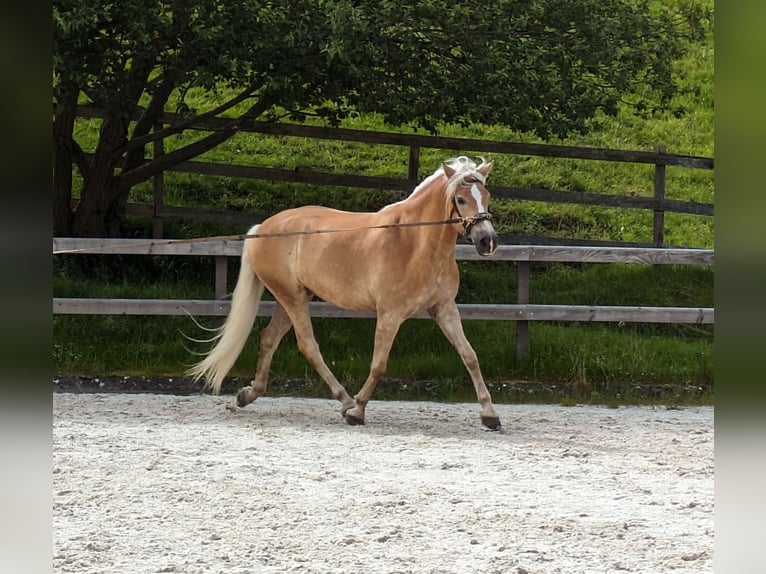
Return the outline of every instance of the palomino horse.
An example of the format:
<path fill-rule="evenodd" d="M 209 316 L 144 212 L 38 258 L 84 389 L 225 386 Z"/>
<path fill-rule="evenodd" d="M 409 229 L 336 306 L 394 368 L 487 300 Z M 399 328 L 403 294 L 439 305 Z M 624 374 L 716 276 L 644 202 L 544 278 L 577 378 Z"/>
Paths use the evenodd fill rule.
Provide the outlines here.
<path fill-rule="evenodd" d="M 394 338 L 404 320 L 426 309 L 459 353 L 472 380 L 481 409 L 481 423 L 494 431 L 502 427 L 481 373 L 476 354 L 465 336 L 455 299 L 459 285 L 459 273 L 453 251 L 459 232 L 483 255 L 492 255 L 498 243 L 488 210 L 489 194 L 484 185 L 493 162 L 478 165 L 464 156 L 448 160 L 403 200 L 389 205 L 374 213 L 351 213 L 323 207 L 305 206 L 280 212 L 250 230 L 243 247 L 241 268 L 227 319 L 214 338 L 215 344 L 204 358 L 189 370 L 189 374 L 217 393 L 224 378 L 240 354 L 252 328 L 264 287 L 272 293 L 277 304 L 270 322 L 261 333 L 259 359 L 253 382 L 237 392 L 237 406 L 244 407 L 265 393 L 272 357 L 281 339 L 293 326 L 299 348 L 342 405 L 342 413 L 349 425 L 364 424 L 366 405 L 385 370 Z M 315 296 L 343 309 L 373 311 L 377 314 L 374 348 L 369 376 L 353 399 L 325 364 L 314 336 L 308 303 Z"/>

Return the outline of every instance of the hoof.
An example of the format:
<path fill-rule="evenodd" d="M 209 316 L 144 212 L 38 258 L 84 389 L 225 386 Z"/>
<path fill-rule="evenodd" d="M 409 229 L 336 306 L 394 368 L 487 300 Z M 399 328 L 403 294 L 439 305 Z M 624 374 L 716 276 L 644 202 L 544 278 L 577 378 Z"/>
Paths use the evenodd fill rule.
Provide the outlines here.
<path fill-rule="evenodd" d="M 247 401 L 247 394 L 250 388 L 251 387 L 243 387 L 238 390 L 236 397 L 237 407 L 244 407 L 252 401 Z"/>
<path fill-rule="evenodd" d="M 351 414 L 345 411 L 343 415 L 348 425 L 352 426 L 363 425 L 365 424 L 364 418 L 360 418 Z"/>
<path fill-rule="evenodd" d="M 488 429 L 493 431 L 497 431 L 501 430 L 501 423 L 499 417 L 494 417 L 482 416 L 481 421 L 482 425 Z"/>

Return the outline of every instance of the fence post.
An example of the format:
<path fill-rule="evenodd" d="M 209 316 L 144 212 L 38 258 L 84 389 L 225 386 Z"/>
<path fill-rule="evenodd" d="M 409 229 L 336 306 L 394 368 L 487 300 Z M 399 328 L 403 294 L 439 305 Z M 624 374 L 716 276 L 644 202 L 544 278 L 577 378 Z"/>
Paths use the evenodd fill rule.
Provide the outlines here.
<path fill-rule="evenodd" d="M 164 233 L 164 222 L 160 214 L 164 201 L 164 172 L 161 171 L 153 177 L 153 205 L 152 232 L 153 238 L 162 238 Z M 164 140 L 161 138 L 154 141 L 153 148 L 154 159 L 164 154 Z M 162 130 L 163 124 L 158 122 L 154 127 L 155 132 Z"/>
<path fill-rule="evenodd" d="M 518 261 L 517 303 L 521 305 L 529 304 L 530 261 Z M 521 360 L 527 356 L 529 349 L 529 332 L 528 327 L 530 323 L 526 320 L 516 320 L 516 356 L 517 360 Z"/>
<path fill-rule="evenodd" d="M 215 256 L 215 299 L 222 299 L 227 293 L 227 270 L 228 256 Z"/>
<path fill-rule="evenodd" d="M 411 145 L 409 148 L 408 178 L 408 179 L 418 181 L 420 148 L 419 146 Z"/>
<path fill-rule="evenodd" d="M 654 185 L 654 196 L 655 202 L 653 226 L 653 240 L 655 247 L 662 247 L 664 243 L 664 209 L 661 207 L 665 197 L 665 171 L 666 167 L 659 157 L 655 166 Z M 658 154 L 664 154 L 666 150 L 664 147 L 657 147 Z"/>

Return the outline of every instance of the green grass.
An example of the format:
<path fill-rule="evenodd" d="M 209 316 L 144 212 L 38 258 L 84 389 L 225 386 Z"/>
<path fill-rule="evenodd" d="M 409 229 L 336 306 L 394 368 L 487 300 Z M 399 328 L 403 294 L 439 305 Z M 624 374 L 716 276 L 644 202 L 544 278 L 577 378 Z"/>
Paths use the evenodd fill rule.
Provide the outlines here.
<path fill-rule="evenodd" d="M 478 354 L 486 380 L 502 390 L 505 383 L 522 381 L 564 385 L 567 397 L 572 395 L 581 400 L 626 400 L 632 388 L 649 385 L 694 386 L 695 395 L 712 396 L 713 382 L 712 352 L 713 330 L 711 326 L 625 324 L 530 323 L 530 354 L 523 360 L 515 359 L 515 323 L 498 321 L 464 321 L 465 332 Z M 194 344 L 183 336 L 201 338 L 205 335 L 188 317 L 95 317 L 55 316 L 54 321 L 54 363 L 58 373 L 95 373 L 101 375 L 151 375 L 180 376 L 206 346 Z M 532 271 L 531 298 L 534 303 L 614 305 L 712 306 L 713 270 L 706 268 L 675 266 L 534 264 Z M 102 281 L 95 283 L 67 265 L 59 263 L 55 283 L 58 297 L 212 298 L 213 265 L 207 258 L 156 257 L 142 257 L 141 280 L 134 280 L 136 270 L 119 258 L 98 257 L 94 262 Z M 387 377 L 410 387 L 392 386 L 383 395 L 394 397 L 425 395 L 445 399 L 468 399 L 474 393 L 458 355 L 431 321 L 411 320 L 403 324 L 392 350 Z M 374 320 L 316 319 L 316 338 L 333 373 L 351 389 L 357 389 L 367 374 L 374 341 Z M 502 262 L 460 262 L 462 281 L 458 301 L 462 303 L 482 302 L 511 303 L 516 300 L 516 267 Z M 316 382 L 317 376 L 298 351 L 293 334 L 288 334 L 278 350 L 271 369 L 274 380 L 304 379 Z M 258 336 L 252 335 L 230 376 L 250 378 L 257 362 Z M 543 400 L 546 394 L 507 393 L 500 400 Z M 231 265 L 229 280 L 233 286 L 237 265 Z M 267 319 L 259 318 L 254 333 L 264 326 Z M 202 322 L 214 327 L 221 319 L 209 319 Z M 209 282 L 194 281 L 192 277 L 211 277 Z M 145 278 L 159 275 L 165 278 L 159 282 Z M 321 384 L 313 392 L 325 393 Z"/>
<path fill-rule="evenodd" d="M 514 355 L 515 335 L 513 322 L 465 321 L 465 330 L 479 356 L 486 380 L 499 384 L 510 381 L 532 381 L 568 384 L 573 392 L 613 397 L 637 385 L 695 386 L 712 396 L 712 337 L 668 334 L 657 328 L 613 328 L 605 325 L 579 326 L 571 324 L 532 323 L 530 327 L 530 355 L 519 362 Z M 58 317 L 54 318 L 54 359 L 57 373 L 85 372 L 103 375 L 154 375 L 179 376 L 194 359 L 189 350 L 202 347 L 186 340 L 183 334 L 195 337 L 204 336 L 189 318 L 127 317 Z M 403 325 L 392 350 L 387 378 L 405 381 L 438 381 L 446 386 L 439 395 L 471 397 L 473 390 L 458 356 L 434 325 L 426 320 L 410 320 Z M 316 319 L 315 326 L 317 340 L 331 369 L 350 390 L 357 390 L 368 373 L 374 334 L 374 321 L 368 320 Z M 292 334 L 288 334 L 275 355 L 272 370 L 273 378 L 317 380 L 317 376 L 298 351 Z M 258 351 L 258 337 L 252 336 L 230 376 L 246 378 L 254 373 Z M 266 319 L 258 319 L 257 326 L 263 326 Z"/>
<path fill-rule="evenodd" d="M 516 360 L 514 322 L 464 321 L 466 333 L 475 348 L 496 400 L 554 400 L 567 404 L 585 401 L 609 404 L 647 401 L 658 397 L 667 402 L 713 400 L 713 326 L 629 324 L 530 323 L 530 356 Z M 187 317 L 116 317 L 54 316 L 54 372 L 59 373 L 180 375 L 195 358 L 186 347 L 202 350 L 182 337 L 202 335 Z M 642 118 L 623 105 L 616 118 L 595 117 L 591 133 L 549 143 L 651 151 L 662 145 L 668 152 L 713 157 L 713 25 L 706 40 L 690 46 L 689 54 L 675 65 L 680 90 L 669 111 Z M 713 307 L 713 269 L 678 266 L 534 264 L 532 268 L 531 302 L 541 304 L 628 305 Z M 195 257 L 57 256 L 54 265 L 54 295 L 64 297 L 213 298 L 213 259 Z M 171 205 L 224 209 L 266 215 L 297 205 L 312 203 L 354 210 L 375 210 L 402 197 L 400 193 L 166 173 L 165 202 Z M 242 133 L 198 159 L 202 160 L 293 169 L 401 177 L 407 176 L 407 148 Z M 457 355 L 431 321 L 411 320 L 403 325 L 390 356 L 388 379 L 398 383 L 381 383 L 375 397 L 473 399 L 473 390 Z M 497 199 L 492 206 L 499 232 L 614 241 L 652 242 L 652 212 Z M 495 166 L 488 186 L 499 185 L 652 196 L 654 166 L 492 154 Z M 326 360 L 341 381 L 354 391 L 368 374 L 375 324 L 370 320 L 317 319 L 314 327 Z M 512 303 L 516 300 L 516 265 L 499 262 L 462 262 L 459 302 Z M 710 248 L 714 247 L 714 218 L 666 213 L 666 244 Z M 715 202 L 712 171 L 668 167 L 666 197 L 708 203 Z M 275 381 L 318 378 L 297 350 L 294 338 L 290 333 L 275 355 L 272 371 Z M 474 125 L 465 128 L 443 125 L 439 135 L 539 143 L 537 138 L 499 126 Z M 198 237 L 245 232 L 244 228 L 170 219 L 166 225 L 166 237 Z M 231 375 L 250 378 L 255 368 L 258 338 L 253 334 Z M 411 128 L 386 126 L 378 116 L 368 115 L 344 121 L 343 128 L 411 132 Z M 77 123 L 76 137 L 84 149 L 93 150 L 100 122 L 83 120 Z M 454 151 L 421 149 L 421 178 L 429 173 Z M 128 217 L 125 234 L 138 237 L 150 235 L 150 222 Z M 152 201 L 151 185 L 135 187 L 130 201 Z M 200 136 L 190 132 L 166 143 L 167 150 L 185 144 Z M 203 96 L 196 92 L 189 104 L 203 106 Z M 237 266 L 231 264 L 229 280 L 233 287 Z M 325 394 L 324 385 L 315 384 L 313 393 Z M 551 395 L 550 386 L 561 387 Z"/>

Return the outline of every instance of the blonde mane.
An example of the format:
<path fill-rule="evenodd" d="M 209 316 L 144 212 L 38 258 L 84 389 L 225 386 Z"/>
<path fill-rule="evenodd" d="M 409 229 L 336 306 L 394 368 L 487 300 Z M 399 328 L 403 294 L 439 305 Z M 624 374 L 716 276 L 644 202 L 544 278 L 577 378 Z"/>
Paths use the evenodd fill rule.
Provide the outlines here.
<path fill-rule="evenodd" d="M 477 165 L 474 161 L 465 156 L 458 156 L 453 158 L 447 159 L 444 163 L 454 170 L 455 174 L 445 189 L 445 194 L 450 198 L 453 196 L 456 188 L 466 176 L 471 175 L 477 177 L 483 182 L 485 177 L 477 170 L 482 166 L 486 164 L 486 160 L 480 156 L 481 164 Z M 439 166 L 434 172 L 420 183 L 413 191 L 409 197 L 413 197 L 420 191 L 425 188 L 435 179 L 444 175 L 444 171 L 443 166 Z"/>

